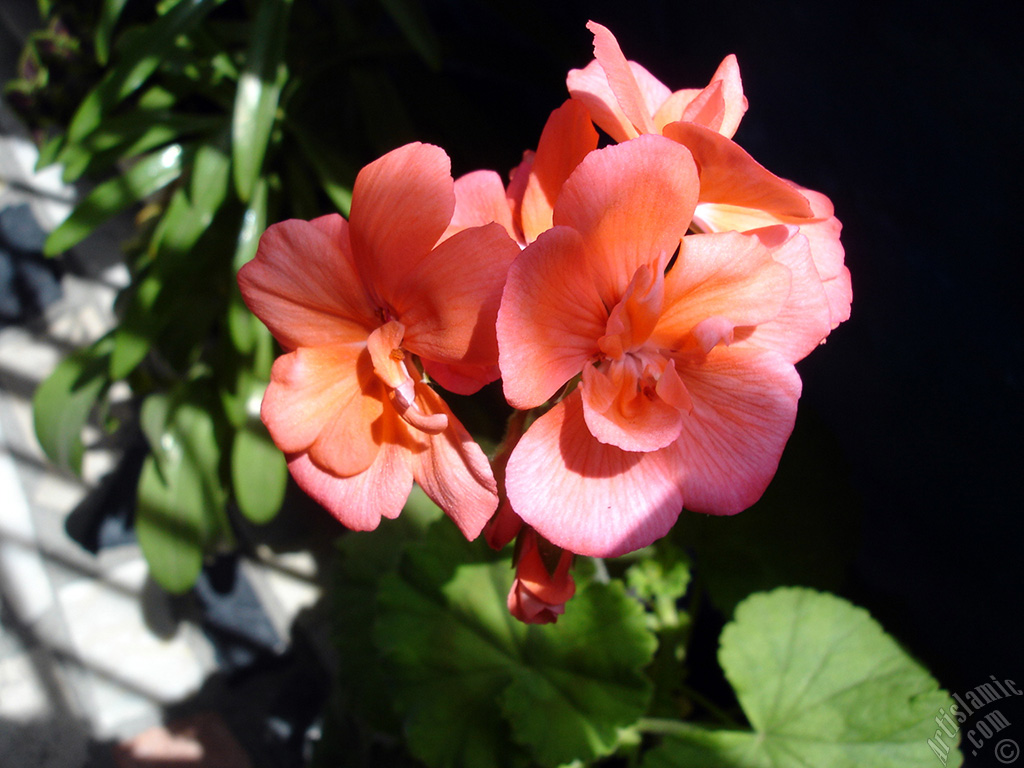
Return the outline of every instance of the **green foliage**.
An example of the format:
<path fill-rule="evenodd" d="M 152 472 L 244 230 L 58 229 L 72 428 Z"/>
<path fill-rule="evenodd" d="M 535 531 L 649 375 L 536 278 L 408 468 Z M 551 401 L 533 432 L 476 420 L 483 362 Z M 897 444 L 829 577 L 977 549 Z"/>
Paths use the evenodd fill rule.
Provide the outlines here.
<path fill-rule="evenodd" d="M 751 724 L 751 731 L 719 730 L 661 723 L 670 736 L 644 760 L 643 768 L 680 768 L 697 765 L 706 768 L 800 768 L 804 766 L 833 766 L 837 768 L 904 768 L 933 766 L 936 758 L 926 741 L 934 734 L 936 713 L 952 704 L 948 694 L 864 611 L 837 597 L 801 588 L 785 588 L 750 596 L 737 607 L 735 618 L 722 633 L 718 658 Z"/>
<path fill-rule="evenodd" d="M 380 144 L 413 132 L 389 68 L 392 61 L 414 62 L 426 72 L 440 68 L 440 46 L 417 0 L 359 4 L 293 4 L 292 0 L 169 0 L 154 4 L 98 0 L 91 3 L 53 2 L 42 6 L 48 29 L 33 36 L 23 58 L 23 74 L 9 88 L 41 145 L 40 165 L 61 162 L 65 179 L 91 181 L 91 190 L 46 241 L 46 253 L 53 257 L 79 244 L 113 216 L 135 209 L 138 232 L 128 252 L 131 281 L 118 298 L 119 325 L 99 343 L 68 358 L 40 388 L 34 403 L 37 434 L 49 458 L 78 473 L 85 448 L 81 435 L 92 414 L 103 410 L 111 383 L 128 382 L 153 449 L 139 480 L 138 533 L 156 580 L 173 591 L 188 589 L 209 553 L 230 543 L 233 512 L 256 524 L 272 520 L 282 503 L 288 478 L 284 460 L 254 417 L 276 353 L 272 337 L 243 304 L 234 276 L 255 254 L 259 237 L 269 222 L 292 217 L 311 218 L 337 209 L 347 214 L 355 172 L 378 152 Z M 160 453 L 166 441 L 189 448 L 180 454 Z M 199 431 L 186 439 L 185 422 Z M 211 392 L 197 397 L 200 380 Z"/>
<path fill-rule="evenodd" d="M 225 492 L 219 475 L 223 441 L 211 413 L 207 382 L 197 381 L 180 388 L 173 396 L 153 394 L 143 403 L 140 423 L 152 451 L 144 463 L 138 489 L 138 500 L 135 524 L 137 536 L 154 580 L 170 593 L 182 593 L 191 587 L 199 573 L 204 549 L 230 535 L 223 514 Z"/>
<path fill-rule="evenodd" d="M 112 346 L 112 339 L 106 337 L 97 343 L 77 351 L 66 357 L 36 390 L 33 400 L 34 428 L 41 446 L 49 459 L 61 468 L 80 474 L 85 448 L 82 437 L 82 432 L 102 394 L 109 385 L 109 379 L 106 375 L 107 360 Z"/>
<path fill-rule="evenodd" d="M 342 542 L 344 580 L 338 585 L 338 639 L 342 670 L 341 689 L 350 693 L 349 703 L 374 730 L 395 733 L 400 725 L 411 753 L 430 766 L 557 766 L 575 759 L 594 760 L 631 743 L 629 729 L 646 710 L 652 686 L 642 672 L 654 653 L 657 641 L 647 628 L 642 605 L 628 597 L 622 583 L 584 582 L 556 625 L 526 626 L 510 616 L 505 602 L 513 576 L 509 560 L 490 551 L 482 542 L 468 544 L 447 519 L 429 528 L 425 534 L 412 532 L 404 519 L 367 535 L 346 536 Z M 376 655 L 384 664 L 365 663 Z"/>

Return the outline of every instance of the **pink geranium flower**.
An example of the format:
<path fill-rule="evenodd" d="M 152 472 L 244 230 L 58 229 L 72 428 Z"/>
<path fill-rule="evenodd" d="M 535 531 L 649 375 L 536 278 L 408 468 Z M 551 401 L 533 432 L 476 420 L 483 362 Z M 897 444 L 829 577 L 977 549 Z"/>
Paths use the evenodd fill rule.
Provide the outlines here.
<path fill-rule="evenodd" d="M 499 175 L 493 171 L 485 170 L 471 172 L 455 180 L 456 210 L 446 235 L 450 235 L 463 229 L 497 221 L 522 247 L 534 241 L 539 234 L 551 227 L 554 204 L 562 185 L 581 160 L 598 145 L 598 135 L 584 106 L 578 102 L 568 99 L 562 106 L 552 112 L 545 124 L 536 151 L 525 151 L 523 161 L 513 170 L 507 189 Z"/>
<path fill-rule="evenodd" d="M 699 197 L 698 169 L 688 148 L 661 136 L 646 135 L 589 153 L 564 184 L 554 208 L 553 226 L 525 249 L 510 269 L 498 317 L 499 360 L 507 400 L 518 409 L 540 408 L 553 399 L 557 402 L 530 426 L 511 453 L 504 478 L 508 501 L 524 522 L 557 547 L 590 556 L 616 556 L 647 545 L 667 532 L 684 506 L 694 511 L 728 515 L 745 509 L 759 498 L 773 475 L 793 425 L 801 386 L 794 365 L 830 332 L 829 305 L 805 238 L 794 227 L 776 226 L 750 233 L 687 234 Z"/>
<path fill-rule="evenodd" d="M 850 275 L 844 264 L 845 253 L 839 239 L 841 226 L 826 195 L 798 186 L 769 172 L 732 140 L 747 107 L 736 57 L 727 55 L 705 88 L 672 91 L 642 66 L 626 59 L 612 33 L 599 23 L 587 23 L 594 36 L 595 59 L 581 70 L 571 70 L 566 79 L 571 96 L 586 105 L 596 124 L 618 142 L 646 134 L 662 134 L 688 147 L 698 166 L 701 188 L 691 227 L 700 232 L 747 231 L 777 224 L 796 225 L 809 240 L 812 256 L 829 299 L 832 329 L 849 318 L 852 295 Z"/>
<path fill-rule="evenodd" d="M 468 395 L 498 377 L 494 322 L 507 267 L 520 250 L 498 224 L 470 229 L 438 243 L 449 224 L 456 203 L 448 156 L 438 147 L 412 143 L 391 152 L 360 171 L 354 186 L 350 222 L 335 214 L 309 221 L 290 220 L 271 226 L 262 237 L 256 257 L 239 272 L 239 284 L 247 305 L 269 328 L 286 353 L 275 362 L 262 407 L 262 417 L 278 447 L 286 453 L 290 471 L 301 487 L 351 529 L 368 530 L 399 514 L 415 479 L 469 539 L 477 536 L 498 505 L 495 484 L 486 456 L 424 378 L 423 372 L 452 391 Z"/>

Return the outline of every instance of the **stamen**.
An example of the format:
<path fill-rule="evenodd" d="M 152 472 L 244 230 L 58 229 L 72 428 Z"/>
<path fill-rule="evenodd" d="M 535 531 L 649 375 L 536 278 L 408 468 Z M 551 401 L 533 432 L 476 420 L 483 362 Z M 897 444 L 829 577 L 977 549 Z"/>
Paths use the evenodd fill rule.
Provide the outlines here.
<path fill-rule="evenodd" d="M 411 365 L 400 345 L 404 337 L 404 326 L 396 320 L 390 320 L 370 334 L 367 343 L 375 373 L 386 386 L 389 399 L 399 416 L 411 426 L 427 434 L 438 434 L 448 427 L 448 416 L 443 413 L 426 413 L 416 402 L 416 383 L 421 380 L 419 372 Z"/>

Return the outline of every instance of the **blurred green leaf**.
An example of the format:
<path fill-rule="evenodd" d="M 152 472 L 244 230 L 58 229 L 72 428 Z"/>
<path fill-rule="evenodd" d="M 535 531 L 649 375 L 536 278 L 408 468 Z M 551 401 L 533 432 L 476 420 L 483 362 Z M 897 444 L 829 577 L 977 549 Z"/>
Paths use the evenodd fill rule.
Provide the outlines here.
<path fill-rule="evenodd" d="M 750 596 L 737 607 L 734 619 L 721 634 L 719 660 L 752 726 L 753 731 L 709 730 L 681 722 L 675 733 L 645 757 L 642 768 L 681 768 L 697 765 L 709 768 L 805 768 L 812 765 L 833 768 L 930 768 L 937 760 L 927 742 L 935 733 L 935 718 L 953 702 L 929 673 L 907 655 L 864 610 L 832 595 L 801 588 L 783 588 Z M 664 732 L 673 732 L 671 724 L 664 724 Z"/>
<path fill-rule="evenodd" d="M 126 172 L 99 185 L 77 204 L 69 217 L 48 236 L 44 248 L 44 254 L 52 256 L 67 250 L 89 235 L 95 228 L 108 219 L 177 179 L 182 171 L 182 146 L 175 144 L 153 153 L 141 159 Z"/>
<path fill-rule="evenodd" d="M 238 82 L 232 125 L 232 151 L 235 187 L 239 197 L 244 203 L 249 201 L 261 172 L 282 88 L 287 78 L 287 70 L 284 61 L 285 42 L 287 38 L 288 20 L 292 0 L 264 0 L 260 5 L 251 31 L 251 44 L 243 71 Z"/>
<path fill-rule="evenodd" d="M 108 70 L 103 79 L 81 102 L 68 128 L 67 137 L 70 142 L 81 142 L 87 135 L 100 126 L 106 115 L 123 100 L 137 90 L 154 72 L 177 43 L 177 38 L 197 25 L 213 8 L 225 0 L 177 0 L 171 9 L 131 38 L 114 66 Z"/>
<path fill-rule="evenodd" d="M 239 508 L 245 517 L 253 523 L 261 524 L 271 521 L 281 508 L 287 484 L 288 473 L 284 454 L 275 446 L 265 428 L 260 422 L 255 421 L 236 432 L 232 446 L 231 461 L 232 483 Z"/>
<path fill-rule="evenodd" d="M 260 238 L 267 225 L 267 209 L 268 185 L 265 178 L 260 177 L 256 183 L 244 214 L 239 229 L 232 269 L 236 272 L 255 256 Z"/>
<path fill-rule="evenodd" d="M 393 665 L 395 701 L 405 719 L 405 731 L 411 751 L 430 766 L 501 766 L 535 764 L 551 767 L 577 759 L 587 761 L 610 754 L 619 746 L 620 731 L 632 725 L 646 709 L 652 688 L 640 670 L 650 662 L 656 646 L 654 636 L 645 628 L 642 607 L 627 597 L 621 583 L 583 585 L 556 625 L 526 626 L 509 615 L 505 599 L 513 576 L 507 560 L 492 562 L 494 556 L 483 544 L 468 545 L 454 527 L 444 521 L 432 527 L 425 541 L 410 548 L 398 574 L 384 575 L 378 597 L 379 606 L 375 634 L 377 644 Z M 586 647 L 600 652 L 581 652 Z"/>
<path fill-rule="evenodd" d="M 47 457 L 58 466 L 80 475 L 84 448 L 82 431 L 97 401 L 110 382 L 106 369 L 113 344 L 112 338 L 108 336 L 93 345 L 74 352 L 59 363 L 55 369 L 36 389 L 33 399 L 33 412 L 35 433 Z"/>
<path fill-rule="evenodd" d="M 191 172 L 190 187 L 190 200 L 195 229 L 200 235 L 204 233 L 224 202 L 228 191 L 228 179 L 230 171 L 230 158 L 224 150 L 212 143 L 203 143 L 197 148 Z"/>
<path fill-rule="evenodd" d="M 119 380 L 124 379 L 145 357 L 151 348 L 153 339 L 161 321 L 152 311 L 163 285 L 161 275 L 150 274 L 133 285 L 127 309 L 113 333 L 114 347 L 110 360 L 109 373 L 112 379 Z"/>
<path fill-rule="evenodd" d="M 439 71 L 441 66 L 440 45 L 420 2 L 416 0 L 378 0 L 399 27 L 410 44 L 433 71 Z"/>
<path fill-rule="evenodd" d="M 172 397 L 165 394 L 152 394 L 143 402 L 140 422 L 152 452 L 145 462 L 138 489 L 138 502 L 135 526 L 139 541 L 154 580 L 170 593 L 182 593 L 191 587 L 200 571 L 203 551 L 222 530 L 226 493 L 219 478 L 220 450 L 211 399 L 205 395 L 206 385 L 197 381 Z"/>
<path fill-rule="evenodd" d="M 100 10 L 100 15 L 96 27 L 94 42 L 96 57 L 99 64 L 104 65 L 108 64 L 110 49 L 110 42 L 115 27 L 127 0 L 103 0 Z"/>
<path fill-rule="evenodd" d="M 128 160 L 156 148 L 195 134 L 215 129 L 225 121 L 219 116 L 180 114 L 166 109 L 152 110 L 136 109 L 129 113 L 108 118 L 101 127 L 85 138 L 81 144 L 67 144 L 61 151 L 58 159 L 63 165 L 63 177 L 66 182 L 73 182 L 86 173 L 92 175 L 105 171 L 121 160 Z"/>
<path fill-rule="evenodd" d="M 661 540 L 650 552 L 628 568 L 625 574 L 625 581 L 629 591 L 649 607 L 648 624 L 655 631 L 677 628 L 684 621 L 685 615 L 678 607 L 678 603 L 686 593 L 691 579 L 691 565 L 685 554 L 669 542 Z"/>
<path fill-rule="evenodd" d="M 40 148 L 38 157 L 35 167 L 37 171 L 45 168 L 55 162 L 65 142 L 65 135 L 62 133 L 46 139 Z"/>
<path fill-rule="evenodd" d="M 200 512 L 196 509 L 182 508 L 177 495 L 192 484 L 187 469 L 178 468 L 178 473 L 168 476 L 161 472 L 154 457 L 150 454 L 144 461 L 137 489 L 137 508 L 135 522 L 136 535 L 154 581 L 167 591 L 174 594 L 182 594 L 193 586 L 202 568 L 203 554 Z"/>

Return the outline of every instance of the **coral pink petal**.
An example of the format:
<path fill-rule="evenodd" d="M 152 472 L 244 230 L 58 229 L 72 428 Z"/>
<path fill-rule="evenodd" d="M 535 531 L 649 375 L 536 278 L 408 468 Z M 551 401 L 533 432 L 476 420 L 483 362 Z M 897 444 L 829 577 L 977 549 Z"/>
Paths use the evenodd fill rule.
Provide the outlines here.
<path fill-rule="evenodd" d="M 720 82 L 725 109 L 722 122 L 717 131 L 726 138 L 732 138 L 735 133 L 748 106 L 747 100 L 743 93 L 743 89 L 738 62 L 735 54 L 729 54 L 723 60 L 712 77 L 711 84 Z"/>
<path fill-rule="evenodd" d="M 506 499 L 500 505 L 498 510 L 485 527 L 483 532 L 488 545 L 495 550 L 501 550 L 518 535 L 523 526 L 521 518 L 514 512 Z"/>
<path fill-rule="evenodd" d="M 530 171 L 522 201 L 521 212 L 522 229 L 526 243 L 532 242 L 539 234 L 552 226 L 552 214 L 555 202 L 563 184 L 582 159 L 598 145 L 598 136 L 587 110 L 580 102 L 569 100 L 550 114 L 542 133 Z"/>
<path fill-rule="evenodd" d="M 513 226 L 512 207 L 506 195 L 504 184 L 498 174 L 489 170 L 480 170 L 463 175 L 454 181 L 455 201 L 455 208 L 450 222 L 441 240 L 443 240 L 462 230 L 494 222 L 499 224 L 508 232 L 509 236 L 515 238 L 516 234 Z"/>
<path fill-rule="evenodd" d="M 426 374 L 443 388 L 450 392 L 461 395 L 470 395 L 476 393 L 484 384 L 497 380 L 500 376 L 500 371 L 497 363 L 486 365 L 475 365 L 454 363 L 450 364 L 441 363 L 422 357 L 420 361 Z"/>
<path fill-rule="evenodd" d="M 849 318 L 851 312 L 852 290 L 849 270 L 844 266 L 845 252 L 840 240 L 841 224 L 835 216 L 832 204 L 828 197 L 816 191 L 800 188 L 801 192 L 810 202 L 816 220 L 809 223 L 801 223 L 800 230 L 808 239 L 815 265 L 824 284 L 830 307 L 832 329 Z"/>
<path fill-rule="evenodd" d="M 677 261 L 665 277 L 665 295 L 663 312 L 650 341 L 655 345 L 676 350 L 685 345 L 685 338 L 701 323 L 710 318 L 721 318 L 731 323 L 733 328 L 754 325 L 776 318 L 790 294 L 791 276 L 787 268 L 773 259 L 771 253 L 758 238 L 734 232 L 691 235 L 684 238 Z M 721 331 L 721 322 L 716 320 L 716 327 Z"/>
<path fill-rule="evenodd" d="M 665 125 L 683 119 L 684 112 L 693 100 L 704 92 L 700 89 L 682 89 L 671 94 L 661 105 L 654 114 L 654 122 L 657 132 L 661 133 Z"/>
<path fill-rule="evenodd" d="M 455 208 L 454 184 L 450 171 L 450 160 L 443 150 L 433 145 L 414 143 L 395 149 L 363 168 L 358 174 L 353 189 L 350 219 L 350 234 L 356 264 L 366 283 L 386 297 L 395 282 L 418 266 L 446 231 Z"/>
<path fill-rule="evenodd" d="M 653 116 L 672 95 L 672 91 L 657 78 L 641 65 L 633 61 L 629 61 L 629 66 L 640 92 L 646 115 Z M 652 120 L 648 127 L 651 133 L 659 133 Z"/>
<path fill-rule="evenodd" d="M 363 339 L 375 322 L 375 311 L 348 254 L 347 225 L 339 214 L 312 222 L 290 220 L 269 226 L 261 238 L 256 256 L 239 271 L 238 280 L 240 289 L 247 304 L 287 350 L 302 346 L 319 346 Z M 325 233 L 325 229 L 332 230 L 333 236 Z"/>
<path fill-rule="evenodd" d="M 829 301 L 832 329 L 849 318 L 852 293 L 849 270 L 843 265 L 845 253 L 840 238 L 841 224 L 832 213 L 832 205 L 826 196 L 812 190 L 798 188 L 810 203 L 815 218 L 809 221 L 805 218 L 778 216 L 754 209 L 710 203 L 699 203 L 694 216 L 694 223 L 706 231 L 721 231 L 736 230 L 744 232 L 788 222 L 799 226 L 800 233 L 807 237 L 811 251 L 811 255 Z"/>
<path fill-rule="evenodd" d="M 699 365 L 689 364 L 680 370 L 694 405 L 689 418 L 685 419 L 680 437 L 671 449 L 678 464 L 685 468 L 683 484 L 686 509 L 714 514 L 734 514 L 747 508 L 757 501 L 774 475 L 783 449 L 794 424 L 801 383 L 795 368 L 780 355 L 747 349 L 718 347 Z"/>
<path fill-rule="evenodd" d="M 689 148 L 700 170 L 700 201 L 727 204 L 763 210 L 776 215 L 809 218 L 813 216 L 811 206 L 797 188 L 768 171 L 731 140 L 710 129 L 691 123 L 677 122 L 666 125 L 663 131 L 665 136 Z"/>
<path fill-rule="evenodd" d="M 664 86 L 663 96 L 656 105 L 650 106 L 637 81 L 634 70 L 623 54 L 613 34 L 605 27 L 591 20 L 586 26 L 594 35 L 594 49 L 595 57 L 604 71 L 611 89 L 626 118 L 635 130 L 630 137 L 640 134 L 654 133 L 654 126 L 652 116 L 656 109 L 670 95 L 668 89 Z"/>
<path fill-rule="evenodd" d="M 529 179 L 535 153 L 527 149 L 523 154 L 523 159 L 517 167 L 511 170 L 509 182 L 506 191 L 506 196 L 512 211 L 512 217 L 514 229 L 513 238 L 522 246 L 527 243 L 521 227 L 522 213 L 522 202 Z"/>
<path fill-rule="evenodd" d="M 427 448 L 416 453 L 413 471 L 415 478 L 429 497 L 449 515 L 466 538 L 472 540 L 478 536 L 497 509 L 498 501 L 496 484 L 487 457 L 443 401 L 429 386 L 421 383 L 416 386 L 418 405 L 426 412 L 447 415 L 448 427 L 440 434 L 416 436 Z"/>
<path fill-rule="evenodd" d="M 399 515 L 411 490 L 413 478 L 408 450 L 400 445 L 384 443 L 374 462 L 362 473 L 349 477 L 340 477 L 324 470 L 311 461 L 306 453 L 288 455 L 288 466 L 292 475 L 302 489 L 348 528 L 363 531 L 373 530 L 378 526 L 382 517 L 393 519 Z"/>
<path fill-rule="evenodd" d="M 529 429 L 514 450 L 507 467 L 506 486 L 510 502 L 523 521 L 555 545 L 582 555 L 601 557 L 618 556 L 643 547 L 664 535 L 676 521 L 682 507 L 681 474 L 673 462 L 674 448 L 648 453 L 630 453 L 598 442 L 587 429 L 579 395 L 575 392 L 541 417 Z"/>
<path fill-rule="evenodd" d="M 580 390 L 586 424 L 592 435 L 601 442 L 624 450 L 649 452 L 663 448 L 673 442 L 679 435 L 683 417 L 679 409 L 657 397 L 638 392 L 635 379 L 610 382 L 605 373 L 589 365 L 584 367 Z M 607 388 L 610 383 L 616 388 L 609 403 Z"/>
<path fill-rule="evenodd" d="M 570 226 L 579 231 L 584 240 L 588 260 L 598 272 L 602 297 L 609 307 L 616 304 L 638 268 L 644 264 L 667 263 L 689 226 L 696 203 L 699 188 L 696 167 L 685 147 L 660 136 L 645 135 L 631 141 L 590 152 L 565 183 L 555 209 L 554 222 Z"/>
<path fill-rule="evenodd" d="M 571 69 L 567 76 L 567 87 L 572 98 L 582 103 L 591 115 L 594 123 L 604 131 L 616 142 L 623 142 L 636 137 L 638 133 L 624 112 L 611 88 L 604 70 L 598 61 L 594 60 L 582 69 Z"/>
<path fill-rule="evenodd" d="M 362 472 L 376 457 L 379 447 L 379 436 L 373 424 L 382 416 L 384 391 L 376 381 L 366 348 L 355 345 L 339 345 L 334 347 L 302 348 L 278 358 L 272 369 L 271 378 L 262 403 L 261 416 L 277 446 L 286 453 L 307 452 L 318 465 L 337 475 L 347 476 Z"/>
<path fill-rule="evenodd" d="M 580 373 L 583 367 L 598 351 L 597 341 L 605 332 L 607 314 L 593 279 L 586 268 L 586 255 L 579 235 L 569 228 L 556 227 L 544 233 L 515 260 L 510 268 L 497 321 L 500 366 L 506 398 L 516 408 L 529 408 L 541 405 L 572 377 Z"/>
<path fill-rule="evenodd" d="M 746 233 L 757 238 L 769 248 L 773 259 L 788 268 L 792 277 L 790 293 L 784 306 L 776 317 L 758 325 L 741 338 L 744 345 L 775 351 L 794 364 L 811 352 L 830 333 L 830 310 L 827 296 L 814 264 L 807 240 L 795 226 L 777 226 Z"/>
<path fill-rule="evenodd" d="M 831 325 L 833 329 L 850 318 L 851 314 L 852 294 L 852 285 L 850 271 L 844 266 L 838 275 L 822 283 L 829 301 L 831 317 Z"/>
<path fill-rule="evenodd" d="M 722 83 L 714 81 L 701 91 L 687 106 L 683 112 L 681 120 L 698 124 L 719 133 L 725 118 L 725 104 Z"/>
<path fill-rule="evenodd" d="M 391 292 L 384 297 L 406 329 L 403 347 L 421 357 L 442 363 L 477 367 L 481 371 L 497 364 L 497 345 L 494 326 L 508 268 L 521 251 L 500 224 L 493 223 L 460 232 L 443 242 L 401 276 L 395 275 Z M 480 387 L 492 379 L 479 381 Z"/>

